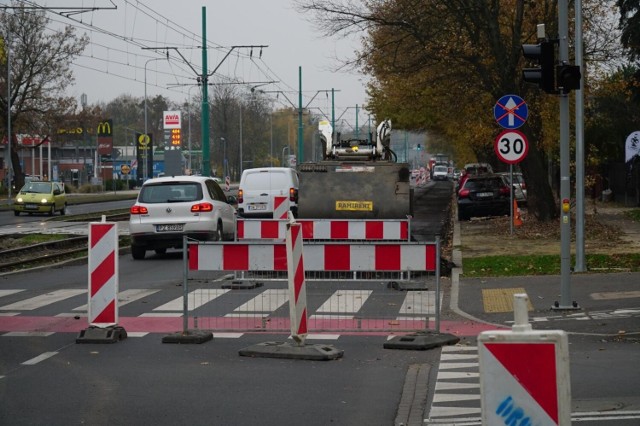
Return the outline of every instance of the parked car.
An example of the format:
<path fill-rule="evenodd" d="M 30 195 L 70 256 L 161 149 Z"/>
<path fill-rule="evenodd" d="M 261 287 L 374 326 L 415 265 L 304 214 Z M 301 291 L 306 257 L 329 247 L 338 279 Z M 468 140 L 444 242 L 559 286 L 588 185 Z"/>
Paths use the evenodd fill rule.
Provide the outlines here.
<path fill-rule="evenodd" d="M 130 209 L 129 227 L 131 238 L 131 251 L 133 259 L 144 259 L 147 250 L 152 250 L 159 254 L 165 253 L 168 248 L 182 248 L 184 235 L 197 240 L 233 240 L 235 236 L 235 208 L 231 205 L 236 202 L 235 197 L 226 195 L 212 177 L 198 176 L 174 176 L 149 179 L 142 185 L 135 203 Z"/>
<path fill-rule="evenodd" d="M 465 165 L 463 169 L 462 168 L 461 176 L 458 183 L 458 189 L 461 188 L 465 181 L 469 176 L 477 176 L 482 174 L 493 173 L 493 170 L 490 164 L 486 163 L 469 163 Z"/>
<path fill-rule="evenodd" d="M 478 217 L 510 215 L 510 190 L 508 185 L 505 181 L 502 176 L 495 174 L 485 174 L 476 176 L 469 176 L 462 185 L 458 191 L 457 196 L 458 220 L 468 220 L 472 217 Z"/>
<path fill-rule="evenodd" d="M 526 205 L 527 201 L 527 194 L 526 185 L 523 177 L 520 172 L 513 172 L 513 180 L 514 196 L 516 200 L 519 205 Z M 508 184 L 510 183 L 510 175 L 509 171 L 504 173 L 500 173 Z"/>
<path fill-rule="evenodd" d="M 34 213 L 47 213 L 51 216 L 58 211 L 61 215 L 65 215 L 67 203 L 64 188 L 61 183 L 48 181 L 30 181 L 23 186 L 16 196 L 14 202 L 14 212 L 15 216 L 19 216 L 23 212 L 31 214 Z"/>
<path fill-rule="evenodd" d="M 245 169 L 241 177 L 238 192 L 238 215 L 242 217 L 273 217 L 275 196 L 289 196 L 290 211 L 297 217 L 298 207 L 298 200 L 299 178 L 297 172 L 293 169 L 286 167 L 265 167 L 259 168 Z"/>

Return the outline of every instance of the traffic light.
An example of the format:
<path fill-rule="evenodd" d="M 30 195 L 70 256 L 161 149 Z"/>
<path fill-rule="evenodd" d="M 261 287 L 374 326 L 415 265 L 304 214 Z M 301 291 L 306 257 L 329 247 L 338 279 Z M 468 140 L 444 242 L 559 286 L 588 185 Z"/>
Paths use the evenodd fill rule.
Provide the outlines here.
<path fill-rule="evenodd" d="M 537 60 L 539 67 L 533 68 L 525 68 L 522 73 L 524 81 L 537 84 L 543 90 L 547 93 L 557 93 L 555 86 L 555 55 L 554 42 L 550 41 L 543 41 L 538 44 L 522 44 L 523 56 L 528 59 Z"/>
<path fill-rule="evenodd" d="M 567 93 L 572 90 L 579 90 L 580 88 L 581 74 L 580 67 L 576 65 L 559 65 L 556 69 L 556 78 L 558 89 L 562 89 L 563 93 Z"/>

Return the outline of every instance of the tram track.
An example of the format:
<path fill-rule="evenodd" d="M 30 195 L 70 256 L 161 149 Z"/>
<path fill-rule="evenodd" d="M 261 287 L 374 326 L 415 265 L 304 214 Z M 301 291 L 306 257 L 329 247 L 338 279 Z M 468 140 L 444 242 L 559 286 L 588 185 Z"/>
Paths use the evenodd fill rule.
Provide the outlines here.
<path fill-rule="evenodd" d="M 60 234 L 45 235 L 41 234 L 16 234 L 0 235 L 0 259 L 0 274 L 12 273 L 32 268 L 51 266 L 76 259 L 85 258 L 88 254 L 88 236 L 84 235 L 78 236 L 71 236 Z M 114 211 L 103 214 L 93 214 L 73 216 L 66 216 L 61 220 L 72 222 L 98 222 L 104 219 L 110 222 L 120 222 L 128 220 L 129 216 L 128 212 Z M 125 236 L 120 236 L 120 247 L 125 247 L 129 245 L 129 238 Z M 36 235 L 41 235 L 40 241 L 33 242 L 38 239 Z"/>

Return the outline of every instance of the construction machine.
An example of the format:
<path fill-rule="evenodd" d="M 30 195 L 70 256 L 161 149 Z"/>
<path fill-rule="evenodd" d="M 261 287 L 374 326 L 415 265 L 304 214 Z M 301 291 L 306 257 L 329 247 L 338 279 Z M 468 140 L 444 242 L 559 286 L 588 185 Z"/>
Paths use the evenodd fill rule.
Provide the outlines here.
<path fill-rule="evenodd" d="M 330 122 L 322 120 L 319 124 L 320 139 L 322 144 L 323 160 L 316 162 L 309 162 L 298 165 L 299 185 L 298 218 L 336 219 L 404 219 L 412 214 L 413 191 L 410 185 L 410 169 L 408 163 L 397 163 L 397 156 L 391 149 L 391 120 L 385 120 L 378 125 L 375 138 L 359 139 L 341 139 L 339 135 L 336 141 L 333 140 L 333 130 Z"/>

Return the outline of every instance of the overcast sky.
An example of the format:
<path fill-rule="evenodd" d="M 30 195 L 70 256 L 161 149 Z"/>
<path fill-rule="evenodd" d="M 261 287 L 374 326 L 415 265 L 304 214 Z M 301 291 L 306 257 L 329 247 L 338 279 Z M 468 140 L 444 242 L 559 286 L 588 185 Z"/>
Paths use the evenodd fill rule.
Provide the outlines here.
<path fill-rule="evenodd" d="M 367 78 L 354 72 L 334 71 L 339 65 L 335 58 L 352 58 L 359 44 L 355 39 L 323 38 L 307 17 L 295 11 L 291 0 L 215 0 L 211 1 L 175 0 L 113 0 L 118 10 L 101 10 L 71 15 L 69 19 L 50 13 L 52 25 L 71 24 L 90 37 L 91 43 L 74 65 L 76 84 L 72 89 L 75 96 L 87 93 L 89 103 L 108 101 L 123 93 L 143 97 L 145 92 L 145 73 L 147 97 L 161 94 L 180 102 L 197 92 L 196 75 L 202 72 L 202 52 L 200 48 L 202 31 L 202 6 L 206 7 L 208 54 L 208 73 L 219 67 L 212 81 L 218 83 L 247 82 L 241 85 L 233 85 L 242 93 L 249 93 L 251 86 L 258 86 L 255 91 L 276 92 L 261 94 L 271 98 L 276 106 L 298 106 L 298 66 L 302 67 L 303 105 L 330 116 L 331 110 L 331 95 L 323 91 L 335 89 L 336 116 L 355 121 L 356 104 L 361 108 L 366 101 L 365 86 Z M 112 7 L 109 0 L 35 0 L 40 6 L 69 6 Z M 146 51 L 143 47 L 170 47 L 171 62 L 163 59 L 164 51 Z M 265 45 L 260 56 L 260 48 L 236 48 L 224 59 L 231 46 Z M 368 117 L 366 111 L 360 111 L 359 120 L 363 123 Z M 181 59 L 181 54 L 194 70 Z"/>

